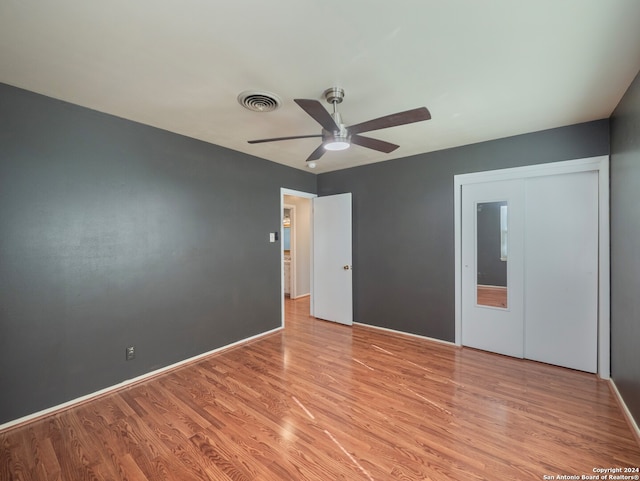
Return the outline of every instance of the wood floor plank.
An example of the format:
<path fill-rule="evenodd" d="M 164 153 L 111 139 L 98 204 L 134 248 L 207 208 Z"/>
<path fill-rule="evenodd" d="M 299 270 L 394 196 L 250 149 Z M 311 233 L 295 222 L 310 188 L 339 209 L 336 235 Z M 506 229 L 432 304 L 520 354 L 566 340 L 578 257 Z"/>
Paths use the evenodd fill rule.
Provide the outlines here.
<path fill-rule="evenodd" d="M 140 481 L 190 480 L 207 481 L 280 480 L 312 481 L 341 480 L 527 480 L 560 475 L 590 475 L 595 467 L 640 467 L 640 448 L 606 382 L 590 374 L 454 346 L 357 325 L 350 327 L 309 318 L 309 299 L 286 300 L 286 327 L 280 331 L 37 421 L 0 433 L 0 480 L 5 481 L 115 480 Z"/>

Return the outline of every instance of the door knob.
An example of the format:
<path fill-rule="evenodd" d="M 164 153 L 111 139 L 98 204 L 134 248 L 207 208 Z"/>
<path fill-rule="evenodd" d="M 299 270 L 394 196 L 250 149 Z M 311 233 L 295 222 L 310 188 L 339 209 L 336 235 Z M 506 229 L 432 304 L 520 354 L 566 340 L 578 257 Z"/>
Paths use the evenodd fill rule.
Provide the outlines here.
<path fill-rule="evenodd" d="M 351 268 L 351 266 L 349 265 L 344 265 L 343 268 L 345 270 L 350 270 Z"/>

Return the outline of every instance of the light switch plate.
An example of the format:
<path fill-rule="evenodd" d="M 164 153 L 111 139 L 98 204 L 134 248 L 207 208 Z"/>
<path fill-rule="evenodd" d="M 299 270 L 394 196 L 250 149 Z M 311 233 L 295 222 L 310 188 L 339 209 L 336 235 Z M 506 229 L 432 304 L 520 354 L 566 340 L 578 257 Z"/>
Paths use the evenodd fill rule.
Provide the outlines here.
<path fill-rule="evenodd" d="M 128 346 L 130 347 L 126 347 L 126 359 L 127 361 L 135 359 L 135 347 L 133 346 Z"/>
<path fill-rule="evenodd" d="M 275 233 L 271 232 L 270 234 L 269 232 L 269 240 L 272 244 L 273 243 L 276 241 L 275 237 Z"/>

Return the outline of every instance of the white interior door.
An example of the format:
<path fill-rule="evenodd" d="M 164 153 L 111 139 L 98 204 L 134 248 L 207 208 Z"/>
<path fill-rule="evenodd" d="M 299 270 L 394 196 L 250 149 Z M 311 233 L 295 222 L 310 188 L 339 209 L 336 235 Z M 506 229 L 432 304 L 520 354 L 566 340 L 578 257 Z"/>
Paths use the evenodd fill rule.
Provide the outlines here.
<path fill-rule="evenodd" d="M 351 193 L 313 198 L 313 300 L 312 315 L 318 318 L 349 325 L 353 324 L 352 277 L 352 200 Z"/>
<path fill-rule="evenodd" d="M 532 178 L 526 181 L 525 270 L 525 357 L 531 359 L 589 372 L 597 372 L 598 312 L 598 172 L 592 171 Z"/>
<path fill-rule="evenodd" d="M 468 346 L 520 358 L 524 356 L 523 336 L 523 198 L 522 179 L 462 185 L 462 258 L 462 344 Z M 486 216 L 489 211 L 495 211 L 496 215 Z"/>

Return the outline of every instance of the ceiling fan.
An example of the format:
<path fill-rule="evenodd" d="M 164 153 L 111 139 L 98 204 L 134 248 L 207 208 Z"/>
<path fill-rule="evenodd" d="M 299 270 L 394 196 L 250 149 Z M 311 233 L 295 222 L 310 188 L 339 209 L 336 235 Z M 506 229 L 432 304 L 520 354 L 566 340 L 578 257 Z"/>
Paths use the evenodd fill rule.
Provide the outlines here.
<path fill-rule="evenodd" d="M 341 117 L 336 106 L 343 101 L 345 93 L 343 89 L 334 87 L 326 90 L 323 94 L 326 101 L 333 105 L 333 113 L 329 113 L 318 100 L 308 99 L 294 99 L 295 102 L 317 122 L 322 126 L 322 134 L 291 136 L 247 141 L 251 144 L 315 137 L 322 137 L 322 144 L 313 151 L 306 161 L 311 168 L 315 167 L 315 162 L 328 150 L 334 151 L 347 149 L 353 144 L 386 153 L 396 150 L 400 146 L 388 142 L 360 135 L 362 133 L 431 119 L 430 111 L 425 107 L 418 108 L 381 117 L 347 127 L 342 122 Z"/>

